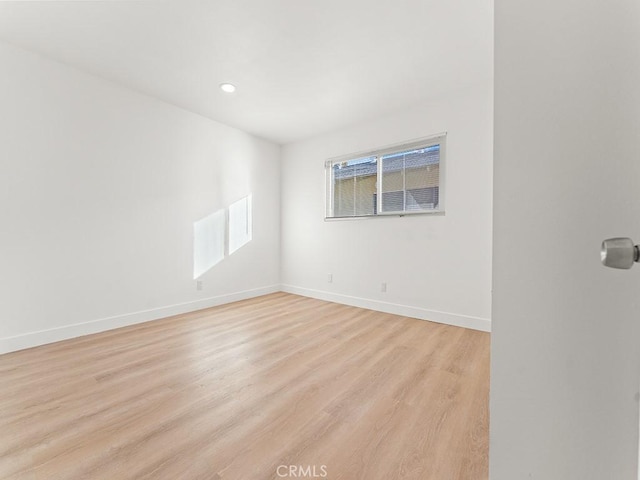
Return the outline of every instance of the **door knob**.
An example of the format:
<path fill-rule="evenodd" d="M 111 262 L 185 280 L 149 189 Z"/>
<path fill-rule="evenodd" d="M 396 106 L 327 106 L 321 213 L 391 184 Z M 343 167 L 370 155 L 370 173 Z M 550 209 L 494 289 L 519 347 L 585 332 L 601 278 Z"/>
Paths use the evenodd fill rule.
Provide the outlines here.
<path fill-rule="evenodd" d="M 620 269 L 630 269 L 634 263 L 640 261 L 640 251 L 638 245 L 634 245 L 634 242 L 629 238 L 611 238 L 603 241 L 601 248 L 601 260 L 603 264 L 608 267 Z"/>

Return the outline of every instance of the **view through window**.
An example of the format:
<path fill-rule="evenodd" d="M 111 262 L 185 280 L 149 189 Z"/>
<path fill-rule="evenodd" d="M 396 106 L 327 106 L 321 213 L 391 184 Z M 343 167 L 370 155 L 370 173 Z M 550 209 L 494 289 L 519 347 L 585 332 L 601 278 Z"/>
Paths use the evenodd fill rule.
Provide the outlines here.
<path fill-rule="evenodd" d="M 444 157 L 444 134 L 430 139 L 381 150 L 364 155 L 343 159 L 331 160 L 327 162 L 327 218 L 342 218 L 392 214 L 420 213 L 442 211 L 441 178 L 441 168 Z"/>

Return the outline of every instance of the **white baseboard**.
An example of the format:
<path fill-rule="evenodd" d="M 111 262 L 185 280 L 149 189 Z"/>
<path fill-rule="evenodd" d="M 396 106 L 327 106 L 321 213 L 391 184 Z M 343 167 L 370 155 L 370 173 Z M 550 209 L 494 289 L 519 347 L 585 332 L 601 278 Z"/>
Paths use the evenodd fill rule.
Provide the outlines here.
<path fill-rule="evenodd" d="M 288 285 L 273 285 L 265 287 L 212 297 L 199 300 L 85 322 L 51 329 L 33 332 L 11 337 L 0 338 L 0 354 L 11 352 L 118 328 L 199 310 L 281 291 L 322 300 L 399 315 L 487 332 L 491 332 L 491 321 L 488 319 L 429 310 L 418 307 L 397 304 Z"/>
<path fill-rule="evenodd" d="M 489 319 L 449 313 L 429 310 L 418 307 L 397 304 L 339 294 L 330 292 L 299 287 L 288 285 L 282 285 L 281 290 L 285 292 L 332 302 L 363 308 L 440 323 L 487 332 L 491 332 L 491 320 Z"/>
<path fill-rule="evenodd" d="M 265 287 L 222 295 L 194 301 L 111 317 L 45 330 L 0 339 L 0 354 L 11 352 L 64 340 L 158 319 L 199 310 L 215 306 L 251 298 L 280 291 L 279 284 Z"/>

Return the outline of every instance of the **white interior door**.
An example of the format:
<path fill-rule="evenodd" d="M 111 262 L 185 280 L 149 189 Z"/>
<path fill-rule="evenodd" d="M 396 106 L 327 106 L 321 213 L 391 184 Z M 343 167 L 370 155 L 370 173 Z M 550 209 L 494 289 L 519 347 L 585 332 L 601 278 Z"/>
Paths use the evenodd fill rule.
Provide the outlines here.
<path fill-rule="evenodd" d="M 599 251 L 603 238 L 627 235 L 640 243 L 640 2 L 636 0 L 496 0 L 494 230 L 491 402 L 491 480 L 621 480 L 638 478 L 638 428 L 640 368 L 640 266 L 625 271 L 606 268 L 600 264 Z"/>

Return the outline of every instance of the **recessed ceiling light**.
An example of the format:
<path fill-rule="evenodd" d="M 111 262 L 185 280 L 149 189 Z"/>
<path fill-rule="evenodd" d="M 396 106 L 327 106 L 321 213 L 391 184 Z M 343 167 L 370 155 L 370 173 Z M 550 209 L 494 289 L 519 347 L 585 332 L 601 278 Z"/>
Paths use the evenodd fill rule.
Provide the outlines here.
<path fill-rule="evenodd" d="M 221 90 L 227 93 L 231 93 L 235 92 L 236 88 L 233 84 L 227 83 L 221 83 L 220 86 Z"/>

